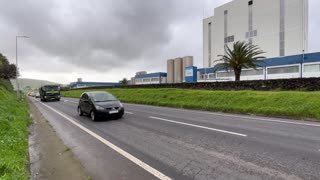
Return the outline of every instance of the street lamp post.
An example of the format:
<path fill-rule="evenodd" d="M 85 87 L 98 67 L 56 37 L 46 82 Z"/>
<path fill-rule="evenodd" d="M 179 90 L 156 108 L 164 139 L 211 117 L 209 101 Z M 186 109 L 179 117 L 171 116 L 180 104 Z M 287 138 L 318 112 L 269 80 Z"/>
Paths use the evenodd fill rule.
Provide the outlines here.
<path fill-rule="evenodd" d="M 27 36 L 16 36 L 16 83 L 17 99 L 21 98 L 20 97 L 20 91 L 18 79 L 18 73 L 19 75 L 18 70 L 18 38 L 30 38 Z"/>

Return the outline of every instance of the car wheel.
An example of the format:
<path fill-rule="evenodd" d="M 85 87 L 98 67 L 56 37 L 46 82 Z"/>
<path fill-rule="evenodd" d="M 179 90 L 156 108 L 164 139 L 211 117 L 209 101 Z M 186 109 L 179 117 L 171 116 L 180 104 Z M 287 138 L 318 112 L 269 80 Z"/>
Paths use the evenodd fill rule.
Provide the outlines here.
<path fill-rule="evenodd" d="M 91 111 L 90 116 L 92 121 L 96 121 L 97 120 L 96 113 L 93 111 Z"/>
<path fill-rule="evenodd" d="M 123 116 L 123 114 L 121 114 L 116 117 L 119 119 L 121 119 Z"/>
<path fill-rule="evenodd" d="M 83 113 L 80 107 L 78 107 L 78 114 L 79 116 L 83 116 Z"/>

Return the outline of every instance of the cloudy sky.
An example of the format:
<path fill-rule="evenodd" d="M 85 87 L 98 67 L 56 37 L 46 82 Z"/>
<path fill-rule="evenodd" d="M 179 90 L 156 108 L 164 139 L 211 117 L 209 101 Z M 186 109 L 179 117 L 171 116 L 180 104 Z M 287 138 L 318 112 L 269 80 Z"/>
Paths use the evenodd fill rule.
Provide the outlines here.
<path fill-rule="evenodd" d="M 213 8 L 231 0 L 0 0 L 0 52 L 9 58 L 11 62 L 15 62 L 15 35 L 28 35 L 30 39 L 19 39 L 19 64 L 22 77 L 26 78 L 43 79 L 61 83 L 68 83 L 82 77 L 84 81 L 117 81 L 124 77 L 130 78 L 138 71 L 146 70 L 152 72 L 166 71 L 166 60 L 175 57 L 190 55 L 194 56 L 196 65 L 202 67 L 202 19 L 213 14 Z M 309 52 L 320 51 L 320 32 L 320 0 L 309 0 Z"/>

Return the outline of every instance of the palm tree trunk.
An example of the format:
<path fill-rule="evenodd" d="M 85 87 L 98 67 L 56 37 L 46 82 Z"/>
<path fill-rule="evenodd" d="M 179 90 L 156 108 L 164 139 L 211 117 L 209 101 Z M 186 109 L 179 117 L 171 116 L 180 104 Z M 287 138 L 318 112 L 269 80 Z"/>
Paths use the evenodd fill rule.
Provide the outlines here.
<path fill-rule="evenodd" d="M 234 70 L 235 74 L 235 81 L 240 81 L 241 71 L 242 70 Z"/>

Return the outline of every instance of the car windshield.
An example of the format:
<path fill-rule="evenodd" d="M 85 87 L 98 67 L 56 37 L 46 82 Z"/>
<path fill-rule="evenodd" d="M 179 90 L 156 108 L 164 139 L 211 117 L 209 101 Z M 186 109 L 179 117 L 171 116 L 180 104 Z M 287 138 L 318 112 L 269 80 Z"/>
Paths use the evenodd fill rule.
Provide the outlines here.
<path fill-rule="evenodd" d="M 43 89 L 46 91 L 59 91 L 59 87 L 57 86 L 45 86 Z"/>
<path fill-rule="evenodd" d="M 114 101 L 118 101 L 114 96 L 108 93 L 92 93 L 91 95 L 92 99 L 96 102 L 101 102 Z"/>

